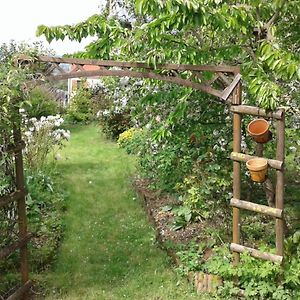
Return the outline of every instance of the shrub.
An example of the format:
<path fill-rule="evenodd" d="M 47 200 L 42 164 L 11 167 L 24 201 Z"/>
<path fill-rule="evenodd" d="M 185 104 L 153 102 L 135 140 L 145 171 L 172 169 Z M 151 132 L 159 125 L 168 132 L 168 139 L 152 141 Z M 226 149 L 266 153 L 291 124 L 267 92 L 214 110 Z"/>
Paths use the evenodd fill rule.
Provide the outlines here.
<path fill-rule="evenodd" d="M 125 149 L 128 154 L 138 154 L 140 147 L 140 146 L 143 141 L 145 132 L 141 129 L 139 128 L 130 128 L 119 135 L 118 142 L 119 146 Z"/>
<path fill-rule="evenodd" d="M 99 122 L 102 129 L 108 138 L 114 139 L 114 140 L 118 138 L 120 134 L 127 130 L 130 126 L 131 122 L 130 121 L 130 111 L 129 109 L 116 106 L 113 105 L 110 109 L 106 109 L 103 111 L 99 113 Z"/>
<path fill-rule="evenodd" d="M 70 131 L 59 128 L 64 121 L 59 115 L 46 117 L 42 116 L 39 120 L 35 118 L 28 119 L 24 111 L 22 111 L 23 115 L 24 135 L 24 139 L 26 146 L 24 153 L 24 157 L 27 167 L 32 170 L 36 170 L 43 167 L 46 164 L 48 155 L 51 153 L 55 154 L 55 151 L 63 146 L 63 141 L 70 139 Z"/>
<path fill-rule="evenodd" d="M 47 91 L 40 87 L 37 87 L 30 92 L 28 101 L 30 104 L 26 109 L 27 114 L 29 118 L 33 118 L 34 117 L 39 119 L 43 116 L 56 115 L 59 111 L 59 105 L 51 94 Z"/>
<path fill-rule="evenodd" d="M 75 123 L 86 123 L 90 122 L 93 118 L 93 113 L 92 104 L 91 97 L 92 99 L 92 94 L 90 90 L 83 88 L 76 90 L 76 94 L 72 96 L 71 101 L 67 110 L 66 116 L 68 121 Z"/>

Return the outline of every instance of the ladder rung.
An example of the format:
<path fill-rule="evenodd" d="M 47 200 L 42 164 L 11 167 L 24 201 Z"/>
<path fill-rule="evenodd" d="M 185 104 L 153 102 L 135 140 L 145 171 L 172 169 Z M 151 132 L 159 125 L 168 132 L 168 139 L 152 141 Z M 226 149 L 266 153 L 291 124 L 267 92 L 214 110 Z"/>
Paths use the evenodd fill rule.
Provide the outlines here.
<path fill-rule="evenodd" d="M 232 105 L 230 109 L 232 113 L 233 112 L 236 113 L 247 114 L 264 117 L 270 117 L 272 118 L 281 120 L 282 119 L 284 115 L 283 110 L 280 110 L 272 112 L 267 112 L 266 110 L 251 106 L 243 105 Z"/>
<path fill-rule="evenodd" d="M 283 260 L 283 256 L 281 256 L 273 254 L 260 251 L 253 248 L 248 247 L 240 245 L 235 243 L 231 243 L 230 245 L 230 249 L 231 251 L 240 253 L 247 252 L 253 257 L 271 261 L 281 264 Z"/>
<path fill-rule="evenodd" d="M 235 161 L 243 162 L 247 162 L 249 160 L 253 158 L 255 158 L 258 156 L 253 156 L 241 153 L 236 152 L 232 152 L 230 158 Z M 267 159 L 268 163 L 269 166 L 275 169 L 279 170 L 283 170 L 284 164 L 282 161 L 270 159 Z"/>
<path fill-rule="evenodd" d="M 250 202 L 241 200 L 234 198 L 232 198 L 230 202 L 230 205 L 235 207 L 244 209 L 267 215 L 282 219 L 283 214 L 283 210 L 271 207 Z"/>

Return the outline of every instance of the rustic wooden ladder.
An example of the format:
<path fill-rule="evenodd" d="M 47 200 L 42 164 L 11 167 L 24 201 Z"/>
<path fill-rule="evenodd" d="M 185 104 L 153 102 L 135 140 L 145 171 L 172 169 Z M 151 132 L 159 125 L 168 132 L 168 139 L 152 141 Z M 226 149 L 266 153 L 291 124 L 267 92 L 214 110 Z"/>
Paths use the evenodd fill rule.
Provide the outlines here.
<path fill-rule="evenodd" d="M 254 257 L 272 261 L 281 264 L 283 260 L 284 244 L 284 218 L 283 214 L 284 204 L 284 180 L 285 136 L 285 111 L 281 109 L 274 112 L 268 112 L 263 109 L 258 108 L 241 104 L 241 85 L 240 82 L 233 93 L 231 111 L 233 114 L 233 152 L 230 154 L 233 161 L 233 197 L 230 204 L 233 208 L 233 241 L 230 246 L 230 248 L 234 255 L 234 264 L 238 263 L 240 259 L 240 253 L 247 252 Z M 246 162 L 250 159 L 256 157 L 241 153 L 241 127 L 243 114 L 251 115 L 270 118 L 276 121 L 276 160 L 268 159 L 268 166 L 276 170 L 276 175 L 275 208 L 272 207 L 241 200 L 241 163 Z M 271 216 L 276 218 L 276 223 L 275 227 L 276 233 L 276 254 L 267 253 L 240 244 L 240 209 L 244 209 Z M 263 149 L 261 145 L 261 150 Z"/>
<path fill-rule="evenodd" d="M 21 133 L 19 128 L 14 128 L 14 144 L 10 145 L 6 148 L 6 152 L 10 155 L 14 155 L 15 167 L 15 178 L 16 190 L 9 194 L 0 197 L 0 208 L 5 206 L 13 202 L 17 202 L 17 209 L 19 232 L 19 240 L 11 244 L 0 250 L 0 259 L 4 259 L 10 255 L 16 250 L 20 250 L 20 269 L 22 285 L 11 295 L 6 300 L 28 299 L 28 291 L 32 285 L 32 283 L 29 279 L 29 273 L 27 244 L 33 235 L 28 233 L 27 228 L 26 202 L 25 201 L 26 193 L 24 177 L 22 150 L 25 146 L 25 144 L 21 139 Z"/>

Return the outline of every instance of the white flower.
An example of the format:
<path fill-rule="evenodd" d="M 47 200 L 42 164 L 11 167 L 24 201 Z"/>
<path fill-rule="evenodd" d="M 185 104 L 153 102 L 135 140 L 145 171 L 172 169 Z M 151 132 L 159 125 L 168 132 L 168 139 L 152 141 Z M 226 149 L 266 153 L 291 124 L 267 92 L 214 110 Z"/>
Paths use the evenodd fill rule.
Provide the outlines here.
<path fill-rule="evenodd" d="M 288 148 L 290 149 L 289 150 L 293 153 L 295 153 L 297 149 L 295 148 L 297 147 L 292 146 Z"/>
<path fill-rule="evenodd" d="M 218 136 L 219 135 L 219 131 L 215 130 L 214 129 L 213 134 L 214 136 Z"/>
<path fill-rule="evenodd" d="M 110 114 L 109 110 L 105 109 L 102 113 L 103 116 L 108 116 Z"/>
<path fill-rule="evenodd" d="M 155 118 L 156 122 L 159 122 L 157 123 L 161 122 L 161 118 L 158 114 Z"/>

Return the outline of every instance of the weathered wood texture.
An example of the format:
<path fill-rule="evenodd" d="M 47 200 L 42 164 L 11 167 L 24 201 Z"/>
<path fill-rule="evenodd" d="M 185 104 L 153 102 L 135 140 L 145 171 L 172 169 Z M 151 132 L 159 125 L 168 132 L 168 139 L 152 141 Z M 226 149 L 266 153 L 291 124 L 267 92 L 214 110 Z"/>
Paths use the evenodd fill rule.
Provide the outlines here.
<path fill-rule="evenodd" d="M 22 192 L 22 196 L 18 199 L 17 204 L 18 217 L 19 233 L 19 239 L 22 240 L 28 236 L 27 225 L 26 203 L 25 200 L 25 185 L 24 172 L 22 151 L 17 151 L 15 154 L 15 168 L 16 184 L 16 188 Z M 28 256 L 27 243 L 24 243 L 20 249 L 20 268 L 22 283 L 25 284 L 29 281 L 29 277 Z M 14 137 L 14 143 L 19 144 L 22 140 L 20 127 L 15 127 L 13 131 Z M 26 292 L 24 295 L 24 299 L 28 298 L 27 297 Z"/>
<path fill-rule="evenodd" d="M 145 63 L 137 62 L 124 62 L 109 60 L 86 59 L 72 58 L 63 58 L 44 56 L 39 56 L 37 59 L 38 61 L 43 62 L 62 63 L 78 65 L 91 65 L 107 67 L 118 67 L 150 69 L 157 69 L 172 70 L 185 71 L 189 70 L 194 71 L 212 71 L 219 72 L 240 73 L 240 67 L 238 66 L 218 65 L 220 66 L 210 65 L 198 65 L 176 64 L 160 64 L 156 66 L 156 68 Z"/>
<path fill-rule="evenodd" d="M 231 106 L 230 110 L 232 111 L 230 112 L 236 113 L 252 115 L 263 117 L 265 117 L 277 119 L 282 119 L 283 115 L 282 109 L 274 112 L 267 112 L 266 110 L 256 107 L 244 105 L 239 105 L 237 106 Z"/>
<path fill-rule="evenodd" d="M 188 87 L 208 93 L 218 98 L 223 99 L 223 92 L 213 88 L 208 85 L 199 83 L 186 79 L 180 77 L 166 76 L 154 73 L 150 71 L 146 72 L 142 72 L 127 70 L 114 70 L 100 69 L 102 70 L 88 71 L 81 71 L 61 74 L 59 75 L 48 76 L 48 80 L 62 80 L 76 77 L 80 78 L 85 77 L 100 77 L 109 76 L 120 77 L 124 77 L 129 76 L 127 77 L 143 78 L 154 79 L 169 82 Z M 225 100 L 221 101 L 224 102 Z"/>
<path fill-rule="evenodd" d="M 262 205 L 251 202 L 246 201 L 233 198 L 232 198 L 230 202 L 230 205 L 234 207 L 238 207 L 239 208 L 248 210 L 266 215 L 267 215 L 278 218 L 282 218 L 283 214 L 283 213 L 282 209 L 273 208 L 265 205 Z"/>
<path fill-rule="evenodd" d="M 3 156 L 3 153 L 11 154 L 20 151 L 25 148 L 25 144 L 24 141 L 19 141 L 18 143 L 14 144 L 7 145 L 6 147 L 2 147 L 1 151 L 0 152 L 0 157 Z"/>
<path fill-rule="evenodd" d="M 27 236 L 12 244 L 3 249 L 0 250 L 0 259 L 3 259 L 11 254 L 15 251 L 23 247 L 29 242 L 32 237 L 32 234 L 28 234 Z"/>
<path fill-rule="evenodd" d="M 190 282 L 193 282 L 197 292 L 199 294 L 206 292 L 207 293 L 215 292 L 217 288 L 223 284 L 223 281 L 221 277 L 216 275 L 209 274 L 202 272 L 192 272 L 189 274 L 189 278 Z"/>
<path fill-rule="evenodd" d="M 239 83 L 241 79 L 240 68 L 236 66 L 219 65 L 215 66 L 211 65 L 206 65 L 166 64 L 161 64 L 154 66 L 139 62 L 124 62 L 108 60 L 85 59 L 71 58 L 60 58 L 56 57 L 40 56 L 35 59 L 21 55 L 16 60 L 16 65 L 21 66 L 38 63 L 46 63 L 46 70 L 41 71 L 42 77 L 34 82 L 41 84 L 47 80 L 62 80 L 71 78 L 112 76 L 123 77 L 127 76 L 132 77 L 160 80 L 188 87 L 213 95 L 221 102 L 230 104 L 229 98 L 235 88 Z M 99 70 L 88 71 L 83 67 L 89 65 L 97 66 Z M 212 74 L 211 78 L 204 79 L 201 72 L 208 72 Z M 69 71 L 64 69 L 59 64 L 68 64 L 72 66 Z"/>
<path fill-rule="evenodd" d="M 234 112 L 233 117 L 233 152 L 241 152 L 241 126 L 242 118 L 240 114 Z M 241 192 L 241 167 L 239 161 L 233 161 L 233 197 L 240 200 Z M 240 213 L 239 208 L 235 207 L 233 209 L 233 243 L 240 244 Z M 233 105 L 241 105 L 241 83 L 239 82 L 234 91 L 232 99 Z M 239 252 L 234 252 L 234 264 L 238 264 L 240 259 Z"/>
<path fill-rule="evenodd" d="M 275 119 L 277 124 L 276 129 L 276 139 L 277 143 L 276 150 L 276 160 L 272 159 L 267 159 L 268 165 L 276 170 L 276 192 L 275 196 L 276 200 L 274 206 L 274 188 L 271 180 L 268 177 L 264 185 L 269 206 L 263 205 L 241 200 L 240 197 L 235 197 L 236 194 L 240 195 L 240 171 L 235 164 L 237 162 L 246 162 L 250 159 L 257 157 L 263 157 L 263 152 L 264 148 L 263 144 L 256 144 L 256 156 L 240 153 L 240 148 L 237 152 L 238 146 L 236 143 L 240 142 L 240 136 L 238 136 L 237 131 L 241 129 L 236 125 L 233 130 L 234 131 L 233 150 L 230 157 L 234 162 L 233 177 L 233 198 L 230 203 L 234 208 L 233 214 L 233 242 L 229 248 L 235 253 L 249 252 L 254 257 L 274 261 L 272 262 L 282 263 L 284 250 L 284 230 L 285 226 L 284 215 L 284 160 L 285 156 L 284 151 L 285 125 L 285 115 L 284 110 L 279 110 L 275 112 L 267 112 L 264 110 L 257 108 L 238 104 L 235 96 L 233 99 L 235 105 L 231 105 L 231 109 L 235 121 L 236 115 L 248 114 L 265 117 L 269 117 Z M 240 245 L 237 236 L 234 232 L 237 232 L 237 217 L 238 213 L 235 209 L 244 209 L 271 216 L 276 218 L 276 255 L 263 252 L 247 247 Z M 234 263 L 238 259 L 234 255 Z M 238 175 L 239 180 L 235 177 Z M 239 188 L 235 187 L 239 184 Z"/>
<path fill-rule="evenodd" d="M 232 152 L 230 158 L 235 161 L 244 162 L 246 162 L 251 159 L 254 158 L 259 157 L 257 156 L 253 156 L 241 153 L 236 152 Z M 268 163 L 269 166 L 277 170 L 282 170 L 284 167 L 284 161 L 275 160 L 271 159 L 267 159 Z"/>
<path fill-rule="evenodd" d="M 0 197 L 0 208 L 5 206 L 12 202 L 17 201 L 22 197 L 26 195 L 25 191 L 22 191 L 18 190 L 14 192 L 13 192 L 10 194 L 3 196 Z"/>
<path fill-rule="evenodd" d="M 222 99 L 226 101 L 240 82 L 241 78 L 241 74 L 237 74 L 234 78 L 231 84 L 227 87 L 225 89 L 222 94 Z"/>
<path fill-rule="evenodd" d="M 248 247 L 233 243 L 231 243 L 230 248 L 232 251 L 240 253 L 247 252 L 253 257 L 258 258 L 265 260 L 268 260 L 281 264 L 283 260 L 283 257 L 278 255 L 268 253 L 264 252 Z"/>
<path fill-rule="evenodd" d="M 11 295 L 6 299 L 9 300 L 19 300 L 23 298 L 25 294 L 27 294 L 30 288 L 33 284 L 32 281 L 28 281 L 24 284 Z"/>
<path fill-rule="evenodd" d="M 26 300 L 28 296 L 27 292 L 31 285 L 29 278 L 28 256 L 27 249 L 27 244 L 33 236 L 27 232 L 27 223 L 26 204 L 25 200 L 26 194 L 24 174 L 22 150 L 25 146 L 25 144 L 22 140 L 20 127 L 16 126 L 13 129 L 14 144 L 2 147 L 2 153 L 5 152 L 9 155 L 14 155 L 15 183 L 17 190 L 9 194 L 0 197 L 0 208 L 5 206 L 15 201 L 17 204 L 17 211 L 19 232 L 18 236 L 19 240 L 3 249 L 0 250 L 0 259 L 4 259 L 10 255 L 16 250 L 20 250 L 20 270 L 22 283 L 23 285 L 7 299 L 21 299 Z"/>
<path fill-rule="evenodd" d="M 285 156 L 285 120 L 284 115 L 285 117 L 284 111 L 281 112 L 283 116 L 281 120 L 277 120 L 276 137 L 277 146 L 276 149 L 276 159 L 284 162 Z M 284 210 L 284 170 L 276 170 L 276 187 L 275 204 L 277 209 Z M 284 250 L 284 219 L 276 219 L 276 243 L 277 255 L 283 256 Z"/>

